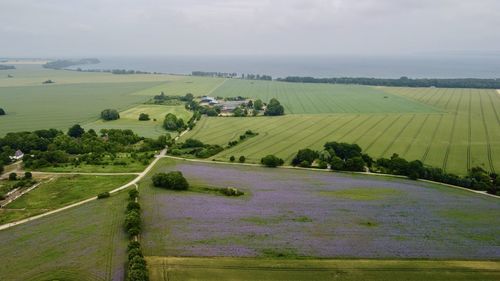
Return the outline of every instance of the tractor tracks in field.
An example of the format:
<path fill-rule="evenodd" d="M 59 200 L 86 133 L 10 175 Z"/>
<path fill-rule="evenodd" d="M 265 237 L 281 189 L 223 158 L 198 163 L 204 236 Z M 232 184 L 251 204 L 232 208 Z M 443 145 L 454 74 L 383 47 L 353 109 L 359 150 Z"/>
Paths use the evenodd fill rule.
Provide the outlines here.
<path fill-rule="evenodd" d="M 490 168 L 490 170 L 494 173 L 495 173 L 494 164 L 493 162 L 491 149 L 490 138 L 486 120 L 484 112 L 482 97 L 482 96 L 481 92 L 479 95 L 480 107 L 480 111 L 482 119 L 482 121 L 485 133 L 486 139 L 487 156 Z"/>

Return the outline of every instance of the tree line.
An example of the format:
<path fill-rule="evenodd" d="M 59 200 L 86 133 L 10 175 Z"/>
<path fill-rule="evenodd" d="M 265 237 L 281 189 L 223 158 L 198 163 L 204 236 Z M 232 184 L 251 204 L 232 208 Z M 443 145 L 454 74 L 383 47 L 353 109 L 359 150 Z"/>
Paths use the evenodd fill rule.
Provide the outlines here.
<path fill-rule="evenodd" d="M 48 62 L 41 66 L 45 67 L 43 68 L 54 69 L 62 69 L 77 65 L 96 64 L 100 63 L 100 60 L 96 58 L 83 58 L 85 59 L 75 60 L 57 60 Z"/>
<path fill-rule="evenodd" d="M 16 69 L 16 67 L 12 65 L 8 65 L 0 64 L 0 70 L 9 70 Z"/>
<path fill-rule="evenodd" d="M 374 86 L 384 86 L 407 87 L 427 87 L 450 88 L 469 88 L 492 89 L 500 89 L 500 79 L 459 78 L 443 79 L 417 78 L 409 78 L 405 76 L 398 78 L 400 79 L 379 78 L 357 77 L 318 78 L 310 77 L 289 76 L 285 78 L 278 78 L 277 81 L 301 83 L 318 83 L 341 84 L 354 84 Z"/>
<path fill-rule="evenodd" d="M 494 173 L 490 173 L 480 167 L 472 167 L 465 176 L 461 176 L 446 172 L 439 168 L 426 166 L 419 160 L 408 161 L 397 154 L 393 154 L 390 158 L 380 158 L 375 160 L 370 156 L 362 151 L 361 147 L 356 144 L 333 142 L 328 142 L 323 145 L 323 150 L 319 151 L 313 150 L 308 148 L 299 150 L 290 163 L 294 166 L 305 167 L 309 168 L 312 167 L 324 169 L 328 168 L 339 171 L 350 171 L 379 173 L 406 176 L 411 179 L 424 179 L 454 185 L 470 189 L 477 190 L 486 191 L 491 194 L 500 194 L 500 178 L 498 174 Z M 284 164 L 284 161 L 271 154 L 261 159 L 261 163 L 269 167 L 276 167 Z"/>

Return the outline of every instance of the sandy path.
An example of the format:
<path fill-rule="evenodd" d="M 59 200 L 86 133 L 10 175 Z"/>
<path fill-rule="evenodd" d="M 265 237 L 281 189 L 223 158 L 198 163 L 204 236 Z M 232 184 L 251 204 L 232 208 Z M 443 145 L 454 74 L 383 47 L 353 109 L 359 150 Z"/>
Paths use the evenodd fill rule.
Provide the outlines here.
<path fill-rule="evenodd" d="M 70 205 L 54 210 L 35 216 L 18 221 L 1 225 L 0 226 L 0 230 L 8 229 L 14 226 L 22 224 L 53 214 L 61 212 L 65 210 L 79 206 L 92 201 L 97 200 L 97 196 L 90 198 Z M 117 188 L 109 192 L 114 193 L 124 190 L 133 185 L 137 186 L 137 184 L 156 164 L 159 160 L 165 156 L 167 149 L 163 149 L 158 155 L 156 155 L 154 160 L 146 168 L 143 172 L 139 173 L 137 177 L 133 180 L 128 183 Z"/>

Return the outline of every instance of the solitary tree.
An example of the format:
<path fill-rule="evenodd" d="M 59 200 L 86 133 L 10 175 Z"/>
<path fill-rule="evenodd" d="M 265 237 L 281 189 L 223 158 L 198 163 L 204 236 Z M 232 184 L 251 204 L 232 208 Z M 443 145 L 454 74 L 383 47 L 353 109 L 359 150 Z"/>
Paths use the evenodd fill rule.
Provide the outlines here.
<path fill-rule="evenodd" d="M 239 158 L 239 162 L 242 163 L 244 163 L 246 160 L 245 156 L 240 156 Z"/>
<path fill-rule="evenodd" d="M 150 120 L 150 118 L 148 114 L 144 113 L 140 113 L 138 120 L 141 121 L 146 121 Z"/>
<path fill-rule="evenodd" d="M 117 110 L 113 109 L 106 109 L 101 112 L 101 118 L 108 121 L 111 120 L 116 120 L 120 118 L 120 116 Z"/>
<path fill-rule="evenodd" d="M 6 113 L 3 108 L 0 108 L 0 117 L 2 115 L 6 115 Z"/>
<path fill-rule="evenodd" d="M 273 98 L 274 99 L 271 99 L 264 113 L 264 115 L 269 116 L 273 116 L 284 115 L 284 108 L 277 99 Z"/>

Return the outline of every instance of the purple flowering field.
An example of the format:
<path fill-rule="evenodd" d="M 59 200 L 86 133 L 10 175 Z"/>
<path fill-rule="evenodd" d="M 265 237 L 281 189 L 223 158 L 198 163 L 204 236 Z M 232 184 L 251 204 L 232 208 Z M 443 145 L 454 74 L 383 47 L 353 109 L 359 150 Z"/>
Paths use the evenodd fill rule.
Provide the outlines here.
<path fill-rule="evenodd" d="M 144 229 L 142 240 L 146 256 L 185 256 L 290 257 L 420 258 L 465 259 L 500 259 L 500 200 L 493 198 L 447 187 L 402 179 L 328 172 L 234 166 L 221 164 L 208 164 L 164 159 L 150 175 L 161 171 L 180 170 L 192 185 L 220 187 L 232 186 L 245 191 L 246 196 L 235 198 L 192 192 L 174 192 L 153 187 L 147 177 L 141 184 L 141 202 L 143 207 Z"/>

